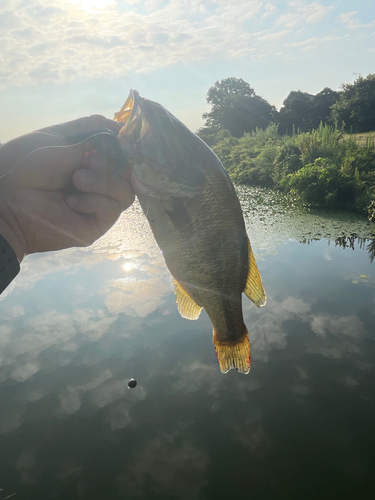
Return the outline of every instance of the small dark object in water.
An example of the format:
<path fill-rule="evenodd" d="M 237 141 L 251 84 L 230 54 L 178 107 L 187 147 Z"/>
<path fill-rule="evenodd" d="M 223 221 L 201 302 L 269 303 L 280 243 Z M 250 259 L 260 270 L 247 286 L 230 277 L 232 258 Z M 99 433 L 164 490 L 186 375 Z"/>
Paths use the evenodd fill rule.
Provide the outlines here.
<path fill-rule="evenodd" d="M 132 388 L 131 389 L 136 387 L 137 386 L 137 382 L 136 380 L 132 378 L 132 379 L 129 380 L 128 384 L 128 388 Z"/>

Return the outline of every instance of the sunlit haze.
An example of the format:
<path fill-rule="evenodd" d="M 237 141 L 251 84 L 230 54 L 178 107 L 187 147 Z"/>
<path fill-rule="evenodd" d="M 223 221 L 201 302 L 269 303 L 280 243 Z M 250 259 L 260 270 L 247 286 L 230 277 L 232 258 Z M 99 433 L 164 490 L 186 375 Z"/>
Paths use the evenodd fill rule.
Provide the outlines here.
<path fill-rule="evenodd" d="M 68 0 L 68 2 L 82 8 L 83 9 L 87 11 L 93 11 L 104 10 L 110 6 L 116 6 L 116 4 L 115 0 Z"/>
<path fill-rule="evenodd" d="M 111 117 L 122 106 L 130 88 L 136 88 L 143 96 L 160 102 L 194 131 L 202 125 L 202 113 L 210 110 L 205 99 L 208 89 L 218 80 L 232 76 L 242 78 L 252 86 L 258 94 L 279 108 L 291 90 L 300 90 L 314 94 L 327 86 L 337 91 L 343 83 L 353 82 L 358 74 L 365 76 L 374 72 L 375 44 L 375 4 L 370 0 L 360 2 L 321 0 L 264 1 L 255 0 L 29 0 L 2 0 L 0 4 L 0 79 L 1 107 L 0 142 L 38 128 L 96 112 Z"/>

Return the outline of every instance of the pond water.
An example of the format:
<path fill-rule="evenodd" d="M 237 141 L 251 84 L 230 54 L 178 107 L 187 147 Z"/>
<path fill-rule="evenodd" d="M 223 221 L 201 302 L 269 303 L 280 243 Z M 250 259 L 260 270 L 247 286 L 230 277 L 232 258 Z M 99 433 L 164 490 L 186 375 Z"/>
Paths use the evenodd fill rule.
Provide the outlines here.
<path fill-rule="evenodd" d="M 22 265 L 22 272 L 0 298 L 0 500 L 14 497 L 18 500 L 97 500 L 112 499 L 211 500 L 240 498 L 265 499 L 375 499 L 375 324 L 374 225 L 357 215 L 306 210 L 269 191 L 238 188 L 246 221 L 268 298 L 267 306 L 259 310 L 244 296 L 244 317 L 250 333 L 252 368 L 250 374 L 220 373 L 211 340 L 211 323 L 204 312 L 198 321 L 183 320 L 178 314 L 170 276 L 141 211 L 136 204 L 125 213 L 111 231 L 90 248 L 29 256 Z M 134 390 L 126 386 L 132 376 L 139 382 Z"/>

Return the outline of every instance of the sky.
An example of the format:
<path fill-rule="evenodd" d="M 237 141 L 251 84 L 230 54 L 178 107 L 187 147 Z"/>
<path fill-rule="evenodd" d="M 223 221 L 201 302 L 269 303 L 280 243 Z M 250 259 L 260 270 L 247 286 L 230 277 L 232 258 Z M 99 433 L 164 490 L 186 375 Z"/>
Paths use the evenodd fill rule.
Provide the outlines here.
<path fill-rule="evenodd" d="M 315 94 L 327 86 L 338 91 L 343 83 L 353 83 L 359 74 L 364 77 L 375 72 L 375 2 L 371 0 L 290 0 L 76 0 L 0 0 L 0 141 L 5 141 L 36 129 L 91 114 L 102 114 L 111 118 L 121 107 L 131 88 L 137 89 L 143 97 L 158 101 L 194 131 L 204 124 L 202 114 L 210 110 L 206 100 L 207 91 L 217 81 L 229 77 L 244 78 L 258 94 L 279 108 L 291 90 L 298 90 Z"/>

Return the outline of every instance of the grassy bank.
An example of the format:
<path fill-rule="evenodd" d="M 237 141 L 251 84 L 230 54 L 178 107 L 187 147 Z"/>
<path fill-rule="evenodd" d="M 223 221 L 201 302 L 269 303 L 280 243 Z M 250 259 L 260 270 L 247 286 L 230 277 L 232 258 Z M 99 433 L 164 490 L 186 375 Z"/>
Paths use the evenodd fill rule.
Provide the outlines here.
<path fill-rule="evenodd" d="M 283 136 L 279 135 L 275 125 L 271 125 L 265 131 L 259 130 L 255 133 L 247 134 L 240 138 L 234 138 L 225 130 L 204 138 L 220 158 L 234 182 L 276 188 L 287 193 L 298 194 L 305 203 L 316 206 L 349 209 L 368 215 L 371 220 L 375 220 L 375 134 L 344 135 L 341 131 L 329 126 L 321 126 L 312 132 Z"/>

